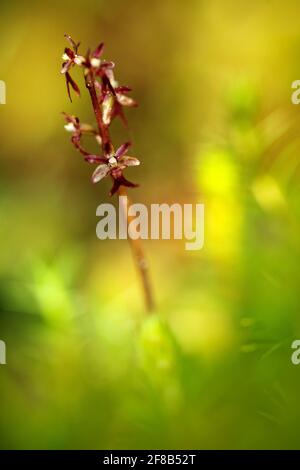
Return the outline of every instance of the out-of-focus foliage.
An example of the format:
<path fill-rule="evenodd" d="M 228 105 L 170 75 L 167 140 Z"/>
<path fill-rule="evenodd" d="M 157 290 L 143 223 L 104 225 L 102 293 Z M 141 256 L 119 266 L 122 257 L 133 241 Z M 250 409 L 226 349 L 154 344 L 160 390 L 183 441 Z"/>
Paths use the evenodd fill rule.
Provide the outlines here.
<path fill-rule="evenodd" d="M 0 366 L 0 448 L 298 448 L 300 369 L 291 364 L 291 342 L 300 337 L 299 257 L 300 237 L 299 225 L 300 209 L 299 168 L 300 143 L 300 108 L 291 104 L 291 83 L 300 76 L 299 2 L 218 0 L 112 1 L 1 2 L 1 44 L 0 79 L 7 83 L 7 104 L 1 108 L 0 209 L 0 336 L 7 344 L 7 366 Z M 107 200 L 107 185 L 90 185 L 90 169 L 69 144 L 60 114 L 63 110 L 91 121 L 91 110 L 87 94 L 70 104 L 59 72 L 65 31 L 86 45 L 96 46 L 101 39 L 106 43 L 105 57 L 115 61 L 121 82 L 130 85 L 140 106 L 130 114 L 130 138 L 134 141 L 133 152 L 143 163 L 136 174 L 141 186 L 130 194 L 136 202 L 205 202 L 205 247 L 199 252 L 184 251 L 184 242 L 146 241 L 158 308 L 152 318 L 146 316 L 127 241 L 101 241 L 96 239 L 96 206 Z M 117 124 L 113 131 L 116 145 L 128 137 L 127 131 Z"/>

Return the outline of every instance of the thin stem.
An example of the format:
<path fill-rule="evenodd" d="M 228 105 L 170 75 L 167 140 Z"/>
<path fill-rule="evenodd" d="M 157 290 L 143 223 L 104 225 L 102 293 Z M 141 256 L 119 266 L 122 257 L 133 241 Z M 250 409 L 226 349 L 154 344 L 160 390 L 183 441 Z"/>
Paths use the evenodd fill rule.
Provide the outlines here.
<path fill-rule="evenodd" d="M 154 307 L 153 293 L 149 276 L 149 269 L 147 259 L 146 259 L 142 244 L 140 239 L 132 239 L 129 233 L 129 238 L 128 238 L 132 251 L 141 281 L 142 285 L 147 309 L 149 312 L 153 311 Z M 127 226 L 129 226 L 130 222 L 133 218 L 129 216 L 127 210 L 127 206 L 124 202 L 124 198 L 120 198 L 122 208 L 124 215 L 127 219 Z M 128 197 L 127 192 L 125 187 L 121 186 L 118 191 L 119 196 L 127 196 L 127 202 L 130 206 L 130 201 Z"/>
<path fill-rule="evenodd" d="M 154 308 L 153 294 L 149 277 L 148 265 L 140 239 L 134 240 L 129 236 L 129 241 L 141 281 L 144 294 L 146 307 L 149 312 L 153 310 Z M 90 71 L 85 78 L 86 86 L 90 95 L 99 131 L 102 141 L 102 149 L 105 154 L 111 151 L 112 147 L 108 128 L 103 123 L 101 111 L 95 87 L 94 82 L 94 77 Z M 127 209 L 123 204 L 123 199 L 121 199 L 122 208 L 127 219 L 127 225 L 129 225 L 131 218 L 128 216 Z M 126 196 L 128 201 L 127 191 L 126 191 L 125 187 L 121 186 L 118 191 L 119 196 Z"/>

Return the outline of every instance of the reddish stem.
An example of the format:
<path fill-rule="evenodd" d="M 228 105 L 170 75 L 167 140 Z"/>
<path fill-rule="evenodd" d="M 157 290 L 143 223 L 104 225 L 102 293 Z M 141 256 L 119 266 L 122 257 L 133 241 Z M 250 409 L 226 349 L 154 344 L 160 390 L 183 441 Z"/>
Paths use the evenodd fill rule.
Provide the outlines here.
<path fill-rule="evenodd" d="M 129 241 L 138 270 L 140 277 L 145 299 L 146 307 L 149 312 L 154 309 L 154 304 L 152 290 L 150 280 L 149 278 L 148 265 L 140 239 L 134 240 L 129 235 Z M 108 127 L 103 123 L 101 111 L 95 86 L 93 74 L 90 70 L 85 78 L 86 86 L 89 92 L 100 135 L 102 140 L 102 148 L 105 155 L 113 151 L 113 147 L 111 143 Z M 118 194 L 124 196 L 128 197 L 125 187 L 121 186 L 118 191 Z M 131 219 L 130 219 L 126 210 L 126 214 L 128 225 L 129 225 Z"/>

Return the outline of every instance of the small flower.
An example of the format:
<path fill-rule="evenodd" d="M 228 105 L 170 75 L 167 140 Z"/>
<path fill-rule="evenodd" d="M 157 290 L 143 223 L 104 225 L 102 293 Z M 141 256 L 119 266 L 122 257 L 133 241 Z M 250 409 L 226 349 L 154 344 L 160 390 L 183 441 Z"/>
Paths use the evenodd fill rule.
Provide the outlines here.
<path fill-rule="evenodd" d="M 71 76 L 69 70 L 75 65 L 79 65 L 81 66 L 85 64 L 85 58 L 78 54 L 78 48 L 80 43 L 76 44 L 70 36 L 65 34 L 66 39 L 68 40 L 72 48 L 65 48 L 62 58 L 64 61 L 62 65 L 61 73 L 65 75 L 66 79 L 66 83 L 68 94 L 70 101 L 72 101 L 71 96 L 70 89 L 70 85 L 76 94 L 80 97 L 80 91 L 78 86 Z"/>
<path fill-rule="evenodd" d="M 62 58 L 65 62 L 63 64 L 61 71 L 62 74 L 66 73 L 73 65 L 82 65 L 86 62 L 84 57 L 79 55 L 69 48 L 65 48 L 64 55 L 63 53 Z"/>
<path fill-rule="evenodd" d="M 123 106 L 135 107 L 137 106 L 137 102 L 131 98 L 127 96 L 126 92 L 127 93 L 131 91 L 131 88 L 130 88 L 126 86 L 119 86 L 117 81 L 115 79 L 114 75 L 113 70 L 109 69 L 106 73 L 110 82 L 111 86 L 113 87 L 114 93 L 119 104 Z"/>
<path fill-rule="evenodd" d="M 82 134 L 91 135 L 95 137 L 100 146 L 102 142 L 100 136 L 92 126 L 88 124 L 84 124 L 80 122 L 79 118 L 72 115 L 66 114 L 68 113 L 63 113 L 66 123 L 64 127 L 66 131 L 72 133 L 71 141 L 76 148 L 81 154 L 85 156 L 90 155 L 90 152 L 84 149 L 81 143 Z"/>
<path fill-rule="evenodd" d="M 62 113 L 67 124 L 63 127 L 69 132 L 74 132 L 72 133 L 79 132 L 80 132 L 80 122 L 79 118 L 76 117 L 66 113 L 64 112 Z"/>
<path fill-rule="evenodd" d="M 134 107 L 138 106 L 137 105 L 137 102 L 130 97 L 129 97 L 125 94 L 130 91 L 132 90 L 128 87 L 124 86 L 120 86 L 120 87 L 115 88 L 116 95 L 118 103 L 123 106 Z"/>
<path fill-rule="evenodd" d="M 127 127 L 127 121 L 124 113 L 122 108 L 123 106 L 132 107 L 138 107 L 138 103 L 126 94 L 132 90 L 126 86 L 119 86 L 117 81 L 115 80 L 113 70 L 111 69 L 106 69 L 107 85 L 104 80 L 104 84 L 101 88 L 102 92 L 102 101 L 103 105 L 107 105 L 106 113 L 108 117 L 106 122 L 111 122 L 115 117 L 119 116 L 123 122 Z M 110 96 L 113 95 L 114 99 L 113 101 L 109 100 L 108 96 Z"/>
<path fill-rule="evenodd" d="M 131 144 L 128 142 L 123 144 L 114 152 L 104 157 L 100 157 L 95 155 L 89 155 L 84 158 L 90 163 L 100 163 L 93 173 L 92 178 L 93 184 L 98 182 L 105 177 L 109 175 L 113 178 L 114 182 L 113 186 L 109 194 L 112 195 L 118 190 L 121 185 L 129 187 L 136 187 L 139 186 L 127 180 L 123 175 L 123 170 L 130 166 L 137 166 L 141 163 L 137 158 L 126 155 L 126 153 Z"/>
<path fill-rule="evenodd" d="M 100 66 L 101 65 L 101 61 L 100 57 L 102 54 L 104 48 L 104 44 L 103 42 L 99 44 L 99 45 L 93 52 L 91 55 L 90 59 L 90 63 L 92 67 L 96 68 Z"/>
<path fill-rule="evenodd" d="M 85 74 L 86 74 L 90 73 L 89 72 L 91 68 L 96 75 L 96 76 L 103 77 L 106 75 L 106 71 L 110 69 L 114 68 L 114 62 L 110 61 L 103 60 L 100 58 L 103 52 L 104 48 L 104 43 L 100 43 L 98 47 L 91 53 L 88 50 L 88 52 L 85 59 L 85 68 L 86 66 Z"/>
<path fill-rule="evenodd" d="M 85 60 L 86 59 L 82 56 L 77 54 L 80 43 L 76 44 L 71 37 L 71 36 L 65 34 L 65 37 L 69 42 L 72 47 L 72 49 L 68 48 L 65 48 L 64 53 L 62 56 L 62 58 L 64 61 L 61 71 L 62 75 L 69 71 L 70 68 L 74 65 L 80 65 L 84 64 Z"/>
<path fill-rule="evenodd" d="M 125 179 L 123 172 L 127 167 L 140 165 L 140 161 L 136 158 L 126 155 L 130 143 L 128 142 L 120 146 L 115 153 L 110 136 L 109 127 L 113 119 L 118 115 L 127 126 L 127 122 L 123 110 L 123 106 L 137 106 L 136 102 L 126 94 L 131 91 L 129 87 L 118 85 L 113 73 L 114 63 L 101 58 L 105 44 L 100 43 L 94 51 L 88 51 L 85 57 L 78 53 L 79 44 L 75 43 L 70 36 L 65 35 L 71 47 L 65 48 L 63 56 L 64 61 L 61 72 L 65 75 L 68 94 L 71 101 L 70 87 L 74 90 L 76 94 L 80 95 L 79 87 L 70 75 L 70 71 L 73 66 L 77 65 L 83 68 L 86 86 L 89 91 L 97 123 L 97 131 L 91 126 L 81 123 L 77 117 L 64 113 L 66 131 L 71 133 L 71 141 L 78 151 L 84 156 L 86 161 L 90 163 L 99 163 L 92 176 L 92 181 L 96 183 L 106 176 L 111 176 L 114 182 L 109 195 L 113 195 L 121 186 L 134 187 L 139 186 Z M 94 136 L 97 142 L 102 148 L 103 156 L 95 155 L 86 150 L 82 144 L 82 136 L 87 134 Z"/>
<path fill-rule="evenodd" d="M 74 124 L 71 122 L 70 122 L 64 126 L 65 130 L 72 133 L 75 132 L 76 132 L 76 128 Z"/>

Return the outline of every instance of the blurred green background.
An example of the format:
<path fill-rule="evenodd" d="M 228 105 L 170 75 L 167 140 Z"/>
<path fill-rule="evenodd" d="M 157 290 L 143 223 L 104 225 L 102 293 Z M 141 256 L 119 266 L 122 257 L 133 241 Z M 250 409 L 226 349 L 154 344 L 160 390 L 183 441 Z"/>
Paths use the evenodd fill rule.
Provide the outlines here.
<path fill-rule="evenodd" d="M 7 365 L 0 367 L 0 447 L 26 449 L 132 449 L 299 448 L 300 397 L 300 368 L 291 364 L 291 342 L 300 337 L 299 263 L 300 259 L 300 108 L 291 104 L 291 83 L 300 77 L 300 3 L 296 0 L 226 0 L 80 1 L 16 2 L 1 2 L 0 33 L 0 78 L 7 84 L 7 104 L 0 106 L 1 131 L 0 168 L 0 338 L 7 344 Z M 104 57 L 116 62 L 116 76 L 122 85 L 130 85 L 140 107 L 127 110 L 134 155 L 143 161 L 138 169 L 127 170 L 127 176 L 142 185 L 130 193 L 135 202 L 204 202 L 206 207 L 205 248 L 198 252 L 185 252 L 184 241 L 145 241 L 158 308 L 151 318 L 145 313 L 139 282 L 126 241 L 101 241 L 96 238 L 96 206 L 108 201 L 109 180 L 97 185 L 90 184 L 91 168 L 70 145 L 60 113 L 66 111 L 93 123 L 89 100 L 81 80 L 82 97 L 69 103 L 60 70 L 65 31 L 82 42 L 82 52 L 103 40 L 106 45 Z M 117 122 L 112 130 L 116 146 L 128 138 L 128 132 Z"/>

